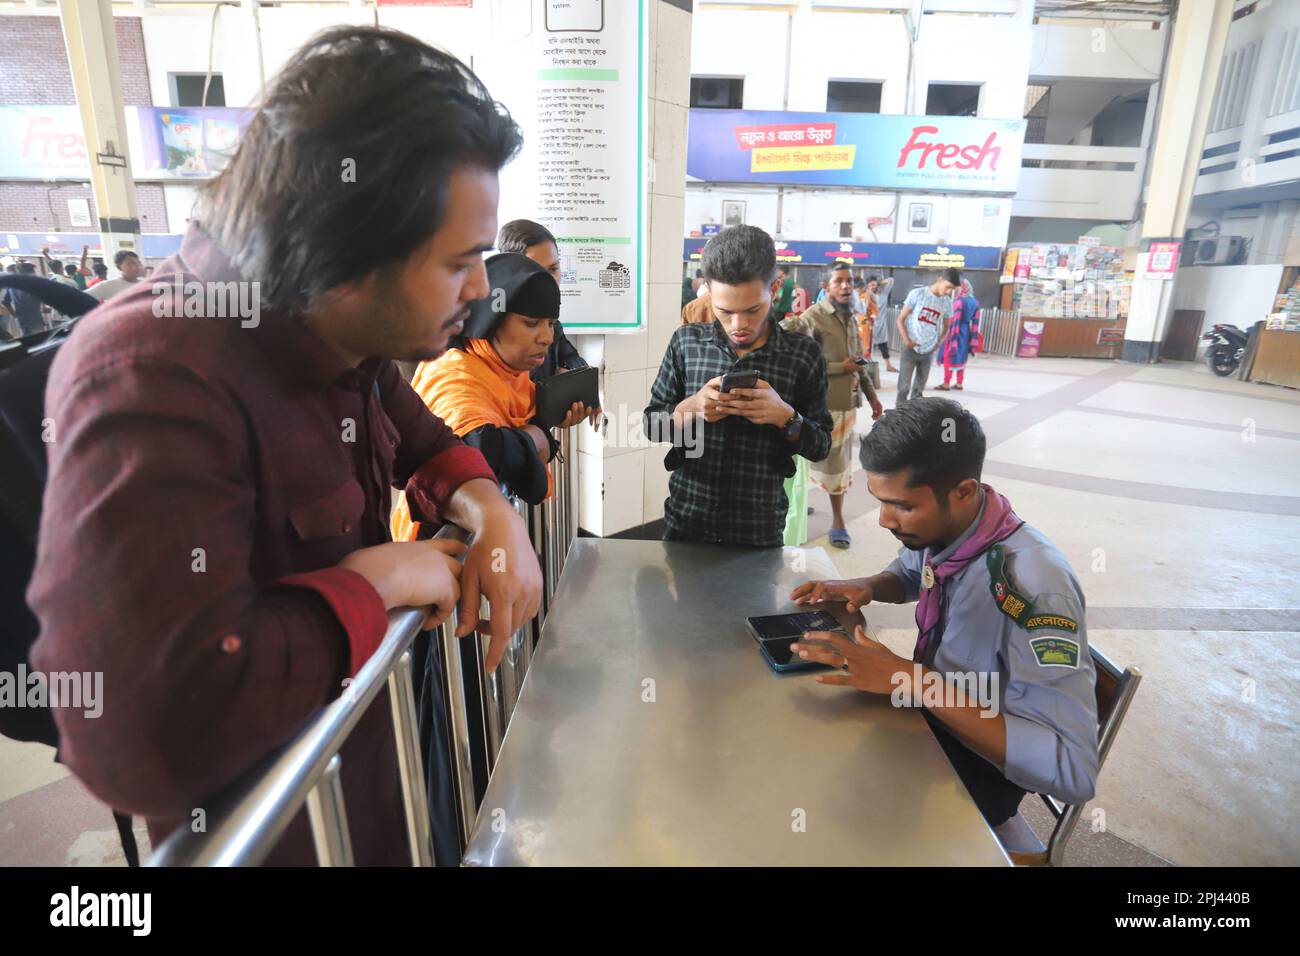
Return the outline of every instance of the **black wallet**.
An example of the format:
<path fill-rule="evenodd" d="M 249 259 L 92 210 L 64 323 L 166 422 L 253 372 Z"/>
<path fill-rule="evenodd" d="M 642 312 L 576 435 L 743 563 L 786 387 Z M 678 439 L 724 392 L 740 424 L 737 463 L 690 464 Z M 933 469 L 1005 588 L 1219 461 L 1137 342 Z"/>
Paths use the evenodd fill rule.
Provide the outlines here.
<path fill-rule="evenodd" d="M 590 367 L 559 373 L 538 383 L 536 393 L 536 409 L 535 421 L 544 428 L 554 427 L 563 421 L 573 403 L 581 401 L 585 407 L 594 408 L 599 405 L 598 388 L 598 369 Z"/>

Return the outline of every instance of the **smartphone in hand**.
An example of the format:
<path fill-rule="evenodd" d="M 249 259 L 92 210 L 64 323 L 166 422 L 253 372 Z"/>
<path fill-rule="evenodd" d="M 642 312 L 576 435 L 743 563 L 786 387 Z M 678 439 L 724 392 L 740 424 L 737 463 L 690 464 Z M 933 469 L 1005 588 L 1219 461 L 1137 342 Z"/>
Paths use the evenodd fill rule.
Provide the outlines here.
<path fill-rule="evenodd" d="M 733 370 L 725 374 L 720 385 L 719 391 L 725 393 L 735 388 L 741 388 L 745 389 L 754 388 L 757 384 L 759 376 L 757 369 L 743 369 L 741 370 Z"/>

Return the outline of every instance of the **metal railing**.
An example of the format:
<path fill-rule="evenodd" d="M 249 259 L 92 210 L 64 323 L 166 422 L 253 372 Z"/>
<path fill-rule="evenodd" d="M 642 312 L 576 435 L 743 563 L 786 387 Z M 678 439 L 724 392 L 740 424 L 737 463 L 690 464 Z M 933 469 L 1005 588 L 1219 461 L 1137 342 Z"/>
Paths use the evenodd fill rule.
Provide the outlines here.
<path fill-rule="evenodd" d="M 319 863 L 324 866 L 351 866 L 353 858 L 341 780 L 341 749 L 384 685 L 388 685 L 411 865 L 433 866 L 431 827 L 423 763 L 419 744 L 410 651 L 425 617 L 421 610 L 405 608 L 389 612 L 387 631 L 379 647 L 340 695 L 306 724 L 290 742 L 268 756 L 204 804 L 206 817 L 204 833 L 183 825 L 154 850 L 147 866 L 250 866 L 262 863 L 305 805 Z M 572 497 L 570 435 L 567 429 L 560 435 L 560 457 L 553 463 L 554 495 L 537 508 L 515 499 L 515 507 L 527 523 L 543 576 L 543 606 L 537 617 L 514 633 L 494 674 L 488 675 L 483 667 L 490 637 L 477 631 L 463 638 L 454 637 L 458 622 L 455 612 L 431 636 L 430 653 L 440 653 L 444 697 L 448 713 L 448 744 L 462 851 L 467 843 L 478 813 L 475 749 L 482 750 L 490 775 L 521 689 L 576 526 Z M 464 530 L 446 524 L 434 537 L 469 540 Z M 475 683 L 479 707 L 470 707 L 467 680 Z"/>
<path fill-rule="evenodd" d="M 983 352 L 1015 358 L 1020 340 L 1020 312 L 1016 310 L 1004 310 L 996 308 L 979 309 L 979 327 L 984 339 Z M 902 306 L 890 306 L 880 312 L 876 322 L 885 321 L 889 330 L 888 344 L 893 357 L 902 351 L 902 341 L 897 326 L 897 319 Z"/>
<path fill-rule="evenodd" d="M 983 336 L 983 349 L 985 353 L 1015 358 L 1021 340 L 1021 316 L 1019 310 L 990 309 L 980 309 L 979 316 L 980 330 Z"/>

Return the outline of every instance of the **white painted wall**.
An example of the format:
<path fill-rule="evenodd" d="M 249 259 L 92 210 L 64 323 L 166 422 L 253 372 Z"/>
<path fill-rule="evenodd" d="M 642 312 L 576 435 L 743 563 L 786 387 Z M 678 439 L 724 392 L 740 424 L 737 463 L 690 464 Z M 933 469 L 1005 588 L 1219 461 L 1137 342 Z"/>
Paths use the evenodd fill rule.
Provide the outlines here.
<path fill-rule="evenodd" d="M 926 85 L 930 82 L 970 82 L 983 84 L 979 115 L 998 118 L 1018 118 L 1022 113 L 1031 46 L 1030 3 L 1018 5 L 1019 14 L 995 16 L 924 15 L 915 47 L 916 83 L 910 102 L 907 95 L 908 21 L 901 13 L 849 12 L 800 5 L 791 18 L 786 12 L 738 8 L 700 7 L 694 15 L 691 75 L 744 77 L 744 109 L 779 110 L 783 108 L 789 44 L 789 110 L 825 112 L 827 80 L 871 80 L 883 83 L 881 111 L 885 113 L 924 114 Z M 998 55 L 954 55 L 954 51 L 998 51 Z"/>
<path fill-rule="evenodd" d="M 742 199 L 746 204 L 746 222 L 781 238 L 814 241 L 839 240 L 839 223 L 853 221 L 853 238 L 859 242 L 948 243 L 966 245 L 1002 245 L 1006 240 L 1013 201 L 1005 197 L 836 189 L 786 188 L 782 205 L 783 223 L 777 224 L 777 187 L 701 186 L 690 184 L 686 188 L 685 233 L 700 231 L 705 223 L 721 223 L 722 202 Z M 931 205 L 931 228 L 925 232 L 910 232 L 909 205 L 922 202 Z M 868 218 L 893 216 L 894 223 L 868 227 Z"/>
<path fill-rule="evenodd" d="M 1279 264 L 1265 265 L 1207 266 L 1181 268 L 1177 271 L 1173 293 L 1173 308 L 1205 310 L 1202 333 L 1215 323 L 1229 323 L 1245 329 L 1270 314 L 1284 267 Z"/>
<path fill-rule="evenodd" d="M 1032 31 L 1032 47 L 1028 71 L 1031 79 L 1047 80 L 1073 78 L 1085 78 L 1115 80 L 1159 80 L 1164 53 L 1165 29 L 1151 29 L 1148 25 L 1127 27 L 1081 19 L 1065 23 L 1036 25 Z"/>
<path fill-rule="evenodd" d="M 187 228 L 187 222 L 198 194 L 198 186 L 187 183 L 163 183 L 164 199 L 167 212 L 167 232 L 174 234 L 183 234 Z"/>
<path fill-rule="evenodd" d="M 1020 217 L 1105 220 L 1123 222 L 1133 219 L 1141 189 L 1141 174 L 1136 170 L 1127 172 L 1092 169 L 1057 169 L 1023 168 L 1013 205 L 1014 215 Z M 1026 151 L 1081 150 L 1083 155 L 1092 150 L 1105 147 L 1026 147 Z M 1135 154 L 1143 151 L 1133 149 Z"/>
<path fill-rule="evenodd" d="M 212 17 L 210 6 L 173 11 L 152 7 L 144 9 L 142 19 L 151 90 L 156 105 L 170 105 L 169 72 L 200 73 L 208 68 Z M 266 75 L 269 80 L 310 36 L 328 27 L 347 24 L 369 25 L 374 22 L 374 10 L 346 7 L 319 8 L 297 4 L 287 7 L 262 7 L 259 12 L 263 58 Z M 487 5 L 481 3 L 472 8 L 382 7 L 378 16 L 380 24 L 400 29 L 469 61 L 489 28 Z M 212 71 L 222 74 L 228 106 L 253 105 L 259 95 L 254 32 L 251 16 L 240 7 L 221 7 L 218 14 L 212 53 Z M 527 23 L 526 0 L 494 0 L 507 16 L 520 3 Z"/>

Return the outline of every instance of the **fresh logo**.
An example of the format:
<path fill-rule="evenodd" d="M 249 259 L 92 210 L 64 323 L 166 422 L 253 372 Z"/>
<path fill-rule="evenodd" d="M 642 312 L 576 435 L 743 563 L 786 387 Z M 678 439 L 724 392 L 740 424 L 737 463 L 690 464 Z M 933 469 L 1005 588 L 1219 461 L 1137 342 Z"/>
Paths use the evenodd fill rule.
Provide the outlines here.
<path fill-rule="evenodd" d="M 924 169 L 932 154 L 936 154 L 933 164 L 940 169 L 983 169 L 985 160 L 989 160 L 989 170 L 996 171 L 1002 148 L 994 145 L 998 134 L 991 131 L 982 145 L 971 144 L 964 147 L 952 143 L 928 142 L 918 139 L 921 135 L 938 133 L 938 127 L 931 125 L 914 126 L 910 137 L 900 152 L 896 166 L 901 169 L 907 165 L 912 153 L 919 152 L 920 156 L 915 168 Z"/>

